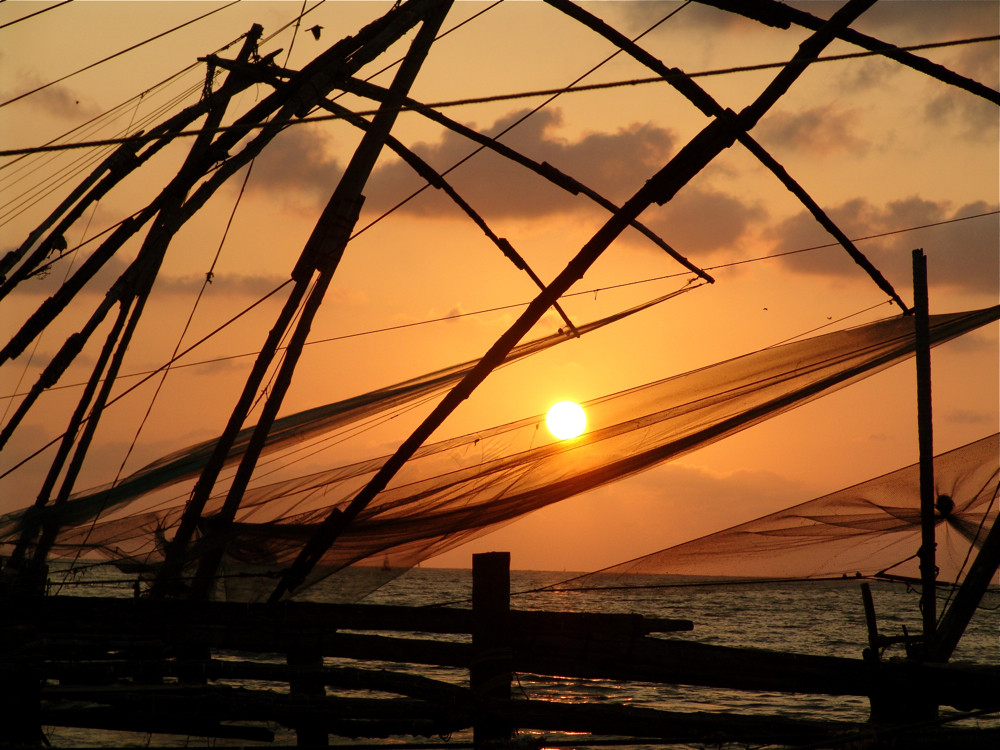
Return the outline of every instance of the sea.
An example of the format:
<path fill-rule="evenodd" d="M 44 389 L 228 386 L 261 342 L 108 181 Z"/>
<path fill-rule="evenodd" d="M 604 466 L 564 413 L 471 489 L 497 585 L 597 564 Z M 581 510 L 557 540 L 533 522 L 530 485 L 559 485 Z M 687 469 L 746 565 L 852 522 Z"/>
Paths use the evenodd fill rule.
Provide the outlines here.
<path fill-rule="evenodd" d="M 692 632 L 659 635 L 724 646 L 750 647 L 805 654 L 860 658 L 868 640 L 860 582 L 855 580 L 721 584 L 664 579 L 649 587 L 575 592 L 544 590 L 548 586 L 572 578 L 571 572 L 511 571 L 511 608 L 527 610 L 634 613 L 654 617 L 688 619 L 695 623 Z M 868 698 L 738 691 L 692 686 L 516 675 L 513 687 L 515 697 L 577 703 L 615 704 L 684 712 L 719 712 L 862 722 L 869 720 Z M 471 607 L 472 570 L 424 568 L 412 569 L 367 597 L 363 603 L 419 606 L 438 605 Z M 222 740 L 46 727 L 45 736 L 51 747 L 230 747 L 248 744 L 244 741 Z M 953 656 L 952 663 L 1000 665 L 1000 593 L 992 591 L 987 594 Z M 918 590 L 902 583 L 871 581 L 879 632 L 889 637 L 922 631 Z M 586 735 L 522 733 L 517 737 L 524 748 L 609 746 L 607 737 L 599 741 Z M 472 739 L 470 731 L 429 739 L 401 737 L 369 742 L 373 747 L 468 746 Z M 468 685 L 467 670 L 366 662 L 375 669 L 406 670 L 459 685 Z M 957 726 L 1000 727 L 1000 714 L 961 719 Z M 91 595 L 131 595 L 131 590 L 109 583 L 87 589 Z M 295 733 L 274 724 L 275 745 L 295 745 Z M 331 736 L 331 746 L 368 746 L 365 741 Z M 665 745 L 636 744 L 632 741 L 615 745 L 630 750 L 645 750 Z M 279 685 L 241 683 L 246 687 L 275 690 Z M 902 656 L 902 646 L 892 646 L 884 657 Z M 323 601 L 322 583 L 307 598 Z M 351 663 L 327 658 L 329 666 Z M 955 718 L 944 707 L 940 718 Z M 459 640 L 464 636 L 435 636 Z"/>

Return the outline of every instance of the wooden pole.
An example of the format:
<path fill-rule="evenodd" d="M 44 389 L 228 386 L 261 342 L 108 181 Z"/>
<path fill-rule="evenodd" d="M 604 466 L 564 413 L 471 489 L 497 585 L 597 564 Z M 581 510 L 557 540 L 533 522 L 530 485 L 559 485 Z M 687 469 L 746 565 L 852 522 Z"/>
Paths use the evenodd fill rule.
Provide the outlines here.
<path fill-rule="evenodd" d="M 511 725 L 488 711 L 483 703 L 510 701 L 511 693 L 512 657 L 510 623 L 510 555 L 506 552 L 492 552 L 473 555 L 473 625 L 472 634 L 473 654 L 470 666 L 470 686 L 477 700 L 473 729 L 475 750 L 510 746 Z"/>
<path fill-rule="evenodd" d="M 921 602 L 924 644 L 928 644 L 933 640 L 936 626 L 936 569 L 934 532 L 935 514 L 935 500 L 933 458 L 933 429 L 931 395 L 931 369 L 928 320 L 929 316 L 926 259 L 922 249 L 915 249 L 912 254 L 913 266 L 917 392 L 919 461 L 921 523 L 921 544 L 918 552 L 922 585 Z"/>
<path fill-rule="evenodd" d="M 286 661 L 290 667 L 308 667 L 316 670 L 316 676 L 297 677 L 289 680 L 290 691 L 292 695 L 325 697 L 325 686 L 321 673 L 323 666 L 322 650 L 315 644 L 303 643 L 287 652 Z M 301 747 L 325 747 L 329 745 L 329 738 L 325 728 L 312 722 L 304 722 L 295 726 L 297 745 Z"/>
<path fill-rule="evenodd" d="M 870 586 L 867 582 L 861 583 L 861 589 L 868 636 L 869 647 L 863 655 L 866 661 L 873 664 L 877 664 L 880 660 L 879 638 L 877 622 L 873 599 L 871 592 Z"/>
<path fill-rule="evenodd" d="M 978 555 L 953 600 L 950 608 L 946 610 L 933 640 L 927 648 L 927 661 L 947 662 L 951 656 L 976 610 L 990 582 L 1000 567 L 1000 523 L 994 522 L 981 547 Z"/>

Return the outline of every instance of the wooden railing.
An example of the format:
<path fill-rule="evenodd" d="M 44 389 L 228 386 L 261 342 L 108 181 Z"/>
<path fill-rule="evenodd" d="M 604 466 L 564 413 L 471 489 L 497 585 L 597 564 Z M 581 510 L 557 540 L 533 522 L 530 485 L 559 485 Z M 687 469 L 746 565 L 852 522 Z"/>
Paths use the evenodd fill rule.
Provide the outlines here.
<path fill-rule="evenodd" d="M 472 727 L 476 747 L 503 745 L 516 728 L 642 737 L 678 742 L 727 741 L 795 744 L 868 731 L 864 726 L 839 722 L 711 713 L 685 713 L 617 706 L 572 705 L 511 697 L 512 673 L 709 686 L 741 690 L 869 696 L 875 701 L 886 696 L 919 694 L 926 702 L 969 709 L 1000 708 L 1000 673 L 995 669 L 959 669 L 942 665 L 897 664 L 713 646 L 656 635 L 692 630 L 692 622 L 621 614 L 518 611 L 509 609 L 509 557 L 501 552 L 474 558 L 473 609 L 432 608 L 287 602 L 273 605 L 74 597 L 36 597 L 7 602 L 0 617 L 4 643 L 0 678 L 17 692 L 17 707 L 4 727 L 29 745 L 41 726 L 65 726 L 271 741 L 269 722 L 295 729 L 300 746 L 325 745 L 330 734 L 352 737 L 423 736 L 446 735 Z M 450 667 L 470 672 L 467 686 L 406 672 L 405 664 Z"/>

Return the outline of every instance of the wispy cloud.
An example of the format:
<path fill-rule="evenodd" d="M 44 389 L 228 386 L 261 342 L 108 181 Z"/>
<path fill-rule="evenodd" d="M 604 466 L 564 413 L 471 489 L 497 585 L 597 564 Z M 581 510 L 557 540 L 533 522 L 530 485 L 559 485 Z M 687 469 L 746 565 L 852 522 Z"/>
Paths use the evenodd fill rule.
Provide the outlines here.
<path fill-rule="evenodd" d="M 324 203 L 332 193 L 343 171 L 344 167 L 333 154 L 336 146 L 321 128 L 307 125 L 296 125 L 279 134 L 257 158 L 254 163 L 252 176 L 248 184 L 248 192 L 263 193 L 288 208 L 302 203 L 309 207 Z"/>
<path fill-rule="evenodd" d="M 706 255 L 722 252 L 731 253 L 752 227 L 767 218 L 767 212 L 759 202 L 746 200 L 710 188 L 690 185 L 684 188 L 660 210 L 643 216 L 652 229 L 683 254 L 693 253 L 691 260 L 704 263 Z"/>
<path fill-rule="evenodd" d="M 573 142 L 561 136 L 562 115 L 559 110 L 537 112 L 501 138 L 502 142 L 539 162 L 548 162 L 583 183 L 592 186 L 611 200 L 622 201 L 668 159 L 674 149 L 676 136 L 669 130 L 648 124 L 636 123 L 612 133 L 590 133 Z M 570 212 L 591 204 L 555 187 L 533 172 L 489 151 L 483 151 L 447 176 L 448 180 L 475 209 L 489 216 L 537 217 Z M 423 184 L 404 163 L 397 161 L 378 168 L 369 182 L 369 210 L 384 210 L 407 196 Z M 417 143 L 411 148 L 437 170 L 443 172 L 476 150 L 476 145 L 456 134 L 447 131 L 437 143 Z M 456 210 L 451 202 L 437 191 L 427 191 L 402 209 L 408 213 L 426 216 L 455 215 Z M 485 132 L 499 133 L 525 113 L 515 112 L 493 123 Z"/>
<path fill-rule="evenodd" d="M 854 135 L 858 118 L 854 110 L 827 105 L 823 105 L 794 112 L 778 110 L 768 114 L 753 133 L 759 135 L 762 143 L 778 143 L 784 149 L 789 148 L 805 152 L 813 157 L 829 157 L 845 152 L 862 157 L 868 150 L 869 144 Z"/>
<path fill-rule="evenodd" d="M 1000 222 L 996 215 L 860 242 L 859 247 L 888 278 L 903 283 L 912 276 L 912 249 L 920 245 L 926 250 L 933 273 L 932 281 L 966 291 L 996 294 L 1000 286 L 1000 259 L 996 253 L 1000 242 Z M 997 206 L 980 201 L 956 207 L 945 201 L 936 202 L 914 196 L 878 207 L 863 198 L 855 198 L 831 209 L 827 212 L 849 237 L 861 237 L 970 216 L 996 210 Z M 769 229 L 766 236 L 773 241 L 776 253 L 816 246 L 833 241 L 804 210 Z M 849 277 L 859 274 L 858 268 L 837 246 L 824 249 L 785 257 L 780 262 L 794 272 L 835 277 Z"/>

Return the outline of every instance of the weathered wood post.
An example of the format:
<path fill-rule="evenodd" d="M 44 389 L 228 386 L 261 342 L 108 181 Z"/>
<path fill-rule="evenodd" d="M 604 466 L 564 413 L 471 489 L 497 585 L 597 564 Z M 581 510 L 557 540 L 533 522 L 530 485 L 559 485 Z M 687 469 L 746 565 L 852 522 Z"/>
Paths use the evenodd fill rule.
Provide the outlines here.
<path fill-rule="evenodd" d="M 928 649 L 934 638 L 936 626 L 936 561 L 935 538 L 935 500 L 933 454 L 933 431 L 931 377 L 931 362 L 928 323 L 929 312 L 926 258 L 922 249 L 915 249 L 912 253 L 915 320 L 918 430 L 921 524 L 921 545 L 918 552 L 922 590 L 920 604 L 922 613 L 924 649 Z"/>
<path fill-rule="evenodd" d="M 477 706 L 474 718 L 474 745 L 477 750 L 509 746 L 512 729 L 506 719 L 498 717 L 487 709 L 485 704 L 511 700 L 512 658 L 510 627 L 510 554 L 506 552 L 492 552 L 473 555 L 473 621 L 472 636 L 473 654 L 470 666 L 470 686 L 477 699 Z"/>
<path fill-rule="evenodd" d="M 292 667 L 313 667 L 319 669 L 323 666 L 322 650 L 317 639 L 308 638 L 288 649 L 285 662 Z M 298 747 L 325 747 L 329 745 L 329 738 L 325 728 L 320 724 L 305 722 L 295 727 Z M 325 686 L 322 678 L 312 678 L 308 676 L 301 676 L 289 681 L 290 693 L 297 696 L 325 696 Z"/>
<path fill-rule="evenodd" d="M 0 685 L 5 686 L 0 696 L 3 705 L 0 711 L 0 746 L 42 747 L 43 737 L 41 722 L 41 667 L 40 638 L 35 625 L 18 619 L 18 613 L 23 611 L 26 604 L 44 596 L 47 582 L 47 567 L 26 559 L 22 568 L 6 568 L 0 572 L 0 662 Z"/>

